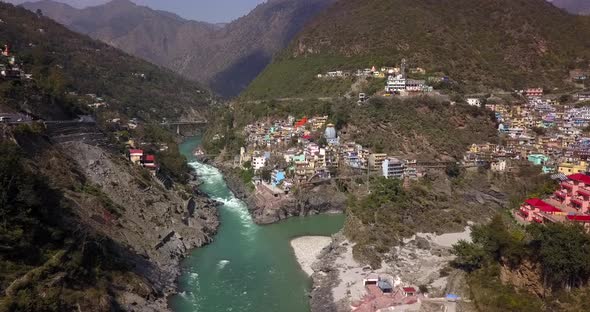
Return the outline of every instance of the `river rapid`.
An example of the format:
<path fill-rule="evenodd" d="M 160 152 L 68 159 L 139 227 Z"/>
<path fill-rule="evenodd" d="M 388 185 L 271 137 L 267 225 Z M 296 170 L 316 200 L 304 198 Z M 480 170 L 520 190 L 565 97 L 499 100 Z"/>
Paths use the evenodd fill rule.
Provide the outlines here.
<path fill-rule="evenodd" d="M 344 219 L 344 215 L 322 215 L 306 217 L 296 217 L 271 225 L 259 226 L 252 221 L 246 204 L 235 197 L 226 185 L 221 172 L 212 166 L 198 162 L 192 154 L 193 149 L 200 144 L 200 138 L 196 137 L 186 140 L 181 146 L 181 150 L 204 183 L 199 187 L 213 199 L 222 203 L 219 210 L 221 224 L 212 244 L 194 250 L 182 264 L 182 274 L 179 280 L 179 295 L 171 298 L 170 305 L 175 312 L 214 312 L 229 311 L 252 312 L 305 312 L 310 310 L 308 294 L 311 286 L 311 280 L 300 268 L 289 242 L 294 237 L 313 235 L 327 236 L 335 233 L 341 229 Z"/>

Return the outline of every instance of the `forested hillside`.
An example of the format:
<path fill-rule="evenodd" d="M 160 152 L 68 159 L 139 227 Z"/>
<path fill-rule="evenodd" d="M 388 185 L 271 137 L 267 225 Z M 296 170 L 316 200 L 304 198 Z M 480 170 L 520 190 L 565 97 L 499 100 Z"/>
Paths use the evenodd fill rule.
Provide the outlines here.
<path fill-rule="evenodd" d="M 590 58 L 590 43 L 580 38 L 590 37 L 590 17 L 571 15 L 543 0 L 456 0 L 442 1 L 420 0 L 410 2 L 402 0 L 384 1 L 370 0 L 364 1 L 342 0 L 319 15 L 295 38 L 291 44 L 251 85 L 243 94 L 249 98 L 269 97 L 274 98 L 310 94 L 314 96 L 336 96 L 349 88 L 350 84 L 331 89 L 315 75 L 332 70 L 353 70 L 378 66 L 398 66 L 404 57 L 412 67 L 423 67 L 429 75 L 445 75 L 467 86 L 466 91 L 486 90 L 490 88 L 501 88 L 507 90 L 520 89 L 528 86 L 563 87 L 569 69 L 588 66 Z"/>
<path fill-rule="evenodd" d="M 209 109 L 208 93 L 173 73 L 126 54 L 104 44 L 75 33 L 52 21 L 23 9 L 0 3 L 0 42 L 9 46 L 0 57 L 0 65 L 5 73 L 0 78 L 0 112 L 3 118 L 0 124 L 0 311 L 168 311 L 165 295 L 171 292 L 178 272 L 178 261 L 191 249 L 207 243 L 217 226 L 216 211 L 210 201 L 193 192 L 187 184 L 188 170 L 185 158 L 179 154 L 175 138 L 157 124 L 164 118 L 203 117 Z M 131 162 L 126 153 L 135 143 L 151 155 L 155 168 L 150 171 L 145 166 Z M 187 212 L 189 199 L 199 211 Z M 154 177 L 156 173 L 166 177 L 166 185 Z M 170 233 L 183 235 L 182 242 Z"/>
<path fill-rule="evenodd" d="M 25 9 L 7 4 L 0 3 L 0 18 L 2 22 L 0 29 L 0 43 L 9 45 L 10 49 L 24 64 L 26 72 L 31 72 L 36 80 L 52 89 L 55 95 L 62 95 L 67 92 L 76 92 L 80 94 L 94 94 L 108 99 L 112 109 L 123 113 L 130 117 L 136 117 L 146 120 L 160 120 L 164 117 L 176 119 L 185 114 L 203 115 L 208 105 L 209 94 L 195 83 L 186 80 L 171 72 L 126 54 L 112 47 L 71 31 L 46 17 L 39 16 Z"/>
<path fill-rule="evenodd" d="M 182 19 L 177 15 L 137 5 L 127 0 L 116 0 L 100 6 L 78 9 L 53 1 L 43 1 L 36 3 L 24 3 L 23 6 L 32 11 L 41 10 L 47 16 L 65 25 L 71 29 L 107 43 L 151 62 L 168 68 L 186 77 L 210 86 L 217 94 L 228 97 L 237 95 L 265 68 L 275 54 L 285 47 L 300 29 L 314 16 L 335 0 L 273 0 L 262 3 L 248 14 L 221 27 L 216 25 Z"/>

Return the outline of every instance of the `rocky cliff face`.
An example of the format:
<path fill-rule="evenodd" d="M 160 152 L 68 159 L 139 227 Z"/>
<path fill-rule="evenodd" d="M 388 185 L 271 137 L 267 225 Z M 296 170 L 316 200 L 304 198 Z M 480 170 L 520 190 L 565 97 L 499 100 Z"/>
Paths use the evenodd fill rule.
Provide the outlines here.
<path fill-rule="evenodd" d="M 543 297 L 550 294 L 550 290 L 543 286 L 541 265 L 528 261 L 523 261 L 519 266 L 515 268 L 504 265 L 500 267 L 500 278 L 503 283 L 509 285 L 513 285 L 517 288 L 531 293 L 537 295 L 535 296 Z"/>
<path fill-rule="evenodd" d="M 323 213 L 336 213 L 343 212 L 346 207 L 346 197 L 342 192 L 338 192 L 333 185 L 327 184 L 303 189 L 296 193 L 282 199 L 266 199 L 247 188 L 239 177 L 233 171 L 224 168 L 218 163 L 218 167 L 223 169 L 227 185 L 234 193 L 236 197 L 244 200 L 247 204 L 253 219 L 258 224 L 267 224 L 274 223 L 295 216 L 302 216 L 313 215 Z"/>
<path fill-rule="evenodd" d="M 68 142 L 60 145 L 52 157 L 40 163 L 43 172 L 53 179 L 53 185 L 67 187 L 70 183 L 69 178 L 74 172 L 85 181 L 82 192 L 64 188 L 64 196 L 75 203 L 75 214 L 82 226 L 114 241 L 120 246 L 119 254 L 134 267 L 131 271 L 147 279 L 139 291 L 135 288 L 125 288 L 114 291 L 117 302 L 123 309 L 131 311 L 168 311 L 165 296 L 174 292 L 175 281 L 179 272 L 178 263 L 193 248 L 199 247 L 210 242 L 219 224 L 217 217 L 216 203 L 198 194 L 193 194 L 181 189 L 168 191 L 142 169 L 131 164 L 124 157 L 115 155 L 100 147 L 78 142 Z M 104 210 L 104 202 L 109 203 L 110 209 Z M 97 198 L 101 200 L 101 204 L 97 204 Z"/>

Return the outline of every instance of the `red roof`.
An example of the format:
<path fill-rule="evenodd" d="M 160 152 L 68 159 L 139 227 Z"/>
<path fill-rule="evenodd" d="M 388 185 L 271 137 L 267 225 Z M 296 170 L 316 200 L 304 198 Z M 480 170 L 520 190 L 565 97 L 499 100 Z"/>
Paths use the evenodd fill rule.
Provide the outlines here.
<path fill-rule="evenodd" d="M 568 220 L 573 221 L 586 222 L 590 222 L 590 215 L 568 215 L 567 218 Z"/>
<path fill-rule="evenodd" d="M 416 291 L 417 290 L 413 287 L 404 287 L 402 288 L 404 292 L 406 292 L 415 293 Z"/>
<path fill-rule="evenodd" d="M 549 213 L 554 212 L 561 212 L 561 210 L 549 204 L 538 198 L 533 198 L 526 200 L 525 203 L 530 205 L 540 210 L 540 211 Z"/>
<path fill-rule="evenodd" d="M 302 139 L 306 139 L 307 140 L 312 138 L 312 136 L 310 135 L 304 135 L 303 134 Z"/>
<path fill-rule="evenodd" d="M 581 173 L 577 173 L 568 176 L 568 179 L 575 181 L 581 182 L 585 184 L 590 184 L 590 176 Z"/>
<path fill-rule="evenodd" d="M 563 192 L 557 191 L 553 193 L 558 197 L 563 198 L 567 197 L 566 196 Z"/>
<path fill-rule="evenodd" d="M 589 197 L 590 195 L 590 191 L 582 189 L 580 189 L 576 192 L 579 194 L 583 196 Z"/>
<path fill-rule="evenodd" d="M 130 155 L 143 155 L 143 150 L 139 149 L 130 149 L 129 151 Z"/>
<path fill-rule="evenodd" d="M 302 119 L 296 122 L 295 127 L 301 127 L 305 125 L 308 121 L 307 117 L 303 117 Z"/>
<path fill-rule="evenodd" d="M 153 155 L 146 155 L 144 160 L 147 161 L 151 162 L 155 162 L 155 156 Z"/>

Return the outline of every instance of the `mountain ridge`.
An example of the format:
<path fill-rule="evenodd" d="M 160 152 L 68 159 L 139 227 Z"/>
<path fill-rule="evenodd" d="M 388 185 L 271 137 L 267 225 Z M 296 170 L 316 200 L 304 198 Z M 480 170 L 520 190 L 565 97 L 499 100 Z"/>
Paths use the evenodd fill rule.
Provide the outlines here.
<path fill-rule="evenodd" d="M 41 10 L 47 16 L 65 25 L 75 31 L 86 34 L 151 62 L 168 68 L 188 78 L 208 85 L 218 94 L 229 97 L 237 95 L 269 64 L 274 54 L 282 50 L 308 20 L 336 0 L 273 0 L 260 4 L 248 14 L 220 27 L 219 25 L 187 20 L 181 18 L 172 13 L 153 10 L 126 0 L 116 0 L 107 4 L 83 9 L 67 8 L 51 0 L 45 0 L 41 2 L 29 2 L 21 5 L 32 11 Z"/>
<path fill-rule="evenodd" d="M 581 66 L 586 67 L 590 58 L 590 43 L 579 38 L 590 37 L 590 17 L 571 15 L 542 0 L 493 1 L 489 0 L 478 1 L 477 5 L 467 0 L 434 1 L 430 0 L 417 0 L 410 5 L 404 0 L 395 0 L 385 3 L 374 0 L 360 2 L 341 0 L 308 23 L 287 48 L 251 85 L 244 95 L 251 98 L 269 95 L 276 97 L 287 97 L 307 92 L 305 88 L 316 85 L 319 90 L 325 85 L 316 80 L 316 75 L 331 70 L 353 70 L 375 66 L 398 66 L 404 57 L 411 66 L 425 68 L 429 74 L 445 75 L 470 87 L 468 91 L 485 91 L 491 87 L 511 90 L 533 86 L 540 86 L 549 89 L 563 86 L 569 69 Z M 289 73 L 296 69 L 299 75 L 294 76 Z M 327 94 L 313 94 L 319 96 L 330 96 Z M 277 77 L 290 77 L 281 80 Z"/>
<path fill-rule="evenodd" d="M 569 12 L 575 14 L 590 15 L 590 1 L 578 0 L 551 0 L 552 4 Z"/>

